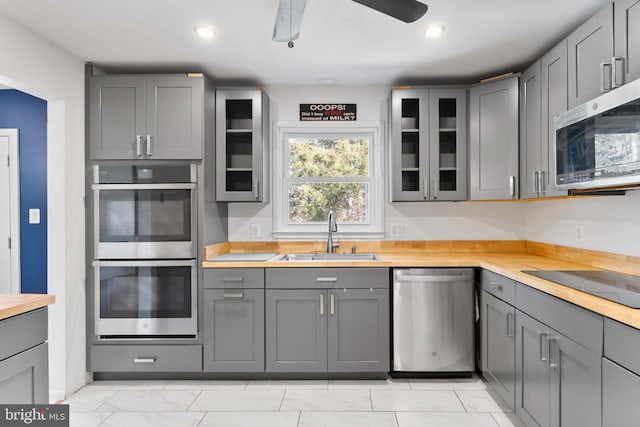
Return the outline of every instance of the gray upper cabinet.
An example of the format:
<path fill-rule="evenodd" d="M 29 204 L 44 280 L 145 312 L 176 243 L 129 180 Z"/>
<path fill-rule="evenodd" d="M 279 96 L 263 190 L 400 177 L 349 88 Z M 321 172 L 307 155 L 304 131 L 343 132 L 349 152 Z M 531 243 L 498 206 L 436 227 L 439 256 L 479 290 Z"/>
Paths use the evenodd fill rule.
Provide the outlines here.
<path fill-rule="evenodd" d="M 264 372 L 264 289 L 204 289 L 204 371 L 215 372 Z"/>
<path fill-rule="evenodd" d="M 470 120 L 469 165 L 470 199 L 475 200 L 504 199 L 518 199 L 518 91 L 518 77 L 511 77 L 500 80 L 472 87 L 470 91 Z"/>
<path fill-rule="evenodd" d="M 482 353 L 483 373 L 489 383 L 509 406 L 513 410 L 515 406 L 515 323 L 515 311 L 514 307 L 494 297 L 487 292 L 483 292 L 481 309 L 482 333 L 481 349 Z"/>
<path fill-rule="evenodd" d="M 328 372 L 386 372 L 390 369 L 389 326 L 389 289 L 340 289 L 328 291 Z"/>
<path fill-rule="evenodd" d="M 640 0 L 619 0 L 614 2 L 615 45 L 616 67 L 613 79 L 614 86 L 627 83 L 640 77 Z"/>
<path fill-rule="evenodd" d="M 269 135 L 269 100 L 265 93 L 257 89 L 228 90 L 216 90 L 216 201 L 243 202 L 267 202 L 269 195 L 269 151 L 268 147 Z"/>
<path fill-rule="evenodd" d="M 198 159 L 202 157 L 204 94 L 204 79 L 200 77 L 166 76 L 148 76 L 112 75 L 91 77 L 89 95 L 90 157 L 94 160 L 117 159 Z"/>
<path fill-rule="evenodd" d="M 542 87 L 541 98 L 541 118 L 542 122 L 541 137 L 541 153 L 540 178 L 541 186 L 539 195 L 546 197 L 563 196 L 568 192 L 556 189 L 555 181 L 556 167 L 555 138 L 554 118 L 568 109 L 567 56 L 567 41 L 566 38 L 541 58 L 541 83 Z"/>
<path fill-rule="evenodd" d="M 410 90 L 394 90 L 391 95 L 391 139 L 390 150 L 392 182 L 390 188 L 390 201 L 438 201 L 464 200 L 467 198 L 466 177 L 466 89 L 412 89 Z"/>
<path fill-rule="evenodd" d="M 608 4 L 568 36 L 568 84 L 569 90 L 568 95 L 569 109 L 594 98 L 612 86 L 611 77 L 611 60 L 614 54 L 613 4 Z"/>
<path fill-rule="evenodd" d="M 266 290 L 266 367 L 268 372 L 327 372 L 327 328 L 326 291 L 313 289 L 288 290 Z"/>
<path fill-rule="evenodd" d="M 541 167 L 542 163 L 541 114 L 541 64 L 538 60 L 522 74 L 520 86 L 520 198 L 530 198 L 539 197 L 541 193 Z"/>

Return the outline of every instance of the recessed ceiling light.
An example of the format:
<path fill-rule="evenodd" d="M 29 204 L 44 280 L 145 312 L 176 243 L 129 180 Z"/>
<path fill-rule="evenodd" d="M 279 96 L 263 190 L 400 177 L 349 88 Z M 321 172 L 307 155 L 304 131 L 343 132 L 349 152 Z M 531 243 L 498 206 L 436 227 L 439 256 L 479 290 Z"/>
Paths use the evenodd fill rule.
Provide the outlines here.
<path fill-rule="evenodd" d="M 317 79 L 317 83 L 321 84 L 322 85 L 332 85 L 337 83 L 338 81 L 337 79 L 333 78 L 325 77 L 327 78 L 321 78 Z"/>
<path fill-rule="evenodd" d="M 200 37 L 208 39 L 213 37 L 215 34 L 214 30 L 211 27 L 203 25 L 198 25 L 194 27 L 194 29 L 195 33 L 199 35 Z"/>
<path fill-rule="evenodd" d="M 442 25 L 435 25 L 426 29 L 424 33 L 425 36 L 431 38 L 437 38 L 441 36 L 444 32 L 446 28 Z"/>

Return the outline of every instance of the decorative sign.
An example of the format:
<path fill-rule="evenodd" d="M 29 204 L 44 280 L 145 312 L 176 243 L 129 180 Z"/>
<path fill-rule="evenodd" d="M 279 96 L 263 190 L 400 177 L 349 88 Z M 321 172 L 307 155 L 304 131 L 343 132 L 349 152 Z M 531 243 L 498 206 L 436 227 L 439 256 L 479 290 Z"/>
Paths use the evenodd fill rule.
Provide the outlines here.
<path fill-rule="evenodd" d="M 356 104 L 343 104 L 315 103 L 313 104 L 300 104 L 300 121 L 356 121 Z"/>

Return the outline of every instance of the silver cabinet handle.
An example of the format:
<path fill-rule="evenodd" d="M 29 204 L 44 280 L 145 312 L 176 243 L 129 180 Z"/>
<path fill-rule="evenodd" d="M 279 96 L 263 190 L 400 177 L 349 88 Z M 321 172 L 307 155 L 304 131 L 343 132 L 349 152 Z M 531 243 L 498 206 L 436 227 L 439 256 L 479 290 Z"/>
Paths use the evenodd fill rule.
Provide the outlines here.
<path fill-rule="evenodd" d="M 544 195 L 546 192 L 546 186 L 545 171 L 540 171 L 539 174 L 539 192 Z"/>
<path fill-rule="evenodd" d="M 259 179 L 255 179 L 254 186 L 254 197 L 255 199 L 259 199 Z"/>
<path fill-rule="evenodd" d="M 334 283 L 338 281 L 338 278 L 336 277 L 317 277 L 316 280 L 316 282 Z"/>
<path fill-rule="evenodd" d="M 610 90 L 611 90 L 611 82 L 612 78 L 611 73 L 612 64 L 610 63 L 602 63 L 600 64 L 601 70 L 601 92 L 606 92 Z M 609 76 L 608 85 L 607 84 L 607 75 Z"/>
<path fill-rule="evenodd" d="M 244 282 L 244 276 L 230 277 L 225 276 L 224 278 L 223 276 L 223 282 L 232 283 Z"/>
<path fill-rule="evenodd" d="M 429 195 L 428 181 L 427 179 L 423 179 L 423 198 L 428 199 Z"/>
<path fill-rule="evenodd" d="M 320 316 L 323 316 L 324 314 L 324 293 L 321 293 L 320 296 L 320 306 L 319 308 L 320 312 Z"/>
<path fill-rule="evenodd" d="M 134 358 L 134 363 L 139 364 L 151 364 L 155 363 L 157 359 L 154 357 L 136 357 L 138 358 Z"/>
<path fill-rule="evenodd" d="M 540 192 L 539 185 L 539 171 L 535 171 L 534 173 L 533 171 L 533 176 L 534 192 L 537 196 Z"/>
<path fill-rule="evenodd" d="M 625 57 L 613 57 L 611 60 L 612 67 L 611 68 L 611 72 L 612 76 L 611 81 L 613 89 L 618 88 L 625 84 L 625 80 L 624 82 L 626 72 Z M 617 76 L 619 68 L 617 67 L 618 63 L 622 65 L 621 69 L 622 71 L 621 76 L 621 81 L 619 84 Z"/>
<path fill-rule="evenodd" d="M 555 361 L 552 360 L 552 352 L 551 350 L 552 346 L 552 342 L 557 348 L 557 339 L 553 337 L 548 337 L 547 335 L 547 367 L 552 368 L 558 368 L 559 366 L 559 358 Z"/>
<path fill-rule="evenodd" d="M 330 295 L 330 314 L 331 316 L 335 315 L 335 296 L 332 292 Z"/>
<path fill-rule="evenodd" d="M 508 337 L 512 337 L 514 336 L 514 332 L 513 321 L 514 317 L 513 313 L 507 313 L 507 335 Z"/>
<path fill-rule="evenodd" d="M 547 362 L 548 360 L 548 351 L 546 352 L 543 351 L 543 342 L 546 341 L 548 345 L 548 333 L 539 333 L 539 357 L 540 361 Z M 545 352 L 546 354 L 547 352 L 546 357 L 545 356 Z"/>
<path fill-rule="evenodd" d="M 142 155 L 141 150 L 142 135 L 136 135 L 136 156 L 140 157 Z"/>
<path fill-rule="evenodd" d="M 146 135 L 146 155 L 148 156 L 152 156 L 151 143 L 152 136 L 150 135 Z"/>
<path fill-rule="evenodd" d="M 228 299 L 240 299 L 244 298 L 244 293 L 229 294 L 225 293 L 223 294 L 223 298 Z"/>
<path fill-rule="evenodd" d="M 515 197 L 515 176 L 509 176 L 509 193 L 510 197 Z"/>
<path fill-rule="evenodd" d="M 432 181 L 433 189 L 433 198 L 436 199 L 437 199 L 438 195 L 438 190 L 437 179 L 434 178 Z"/>

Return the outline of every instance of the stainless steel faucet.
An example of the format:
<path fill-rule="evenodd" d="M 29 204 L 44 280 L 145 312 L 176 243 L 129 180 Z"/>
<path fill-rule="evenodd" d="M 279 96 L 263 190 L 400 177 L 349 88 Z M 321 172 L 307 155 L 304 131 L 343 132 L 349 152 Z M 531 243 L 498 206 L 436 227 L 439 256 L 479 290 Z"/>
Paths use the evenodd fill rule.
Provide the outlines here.
<path fill-rule="evenodd" d="M 328 214 L 328 228 L 327 249 L 327 253 L 333 253 L 340 245 L 340 243 L 333 243 L 333 233 L 337 231 L 337 225 L 335 217 L 335 213 L 334 210 L 330 210 Z"/>

